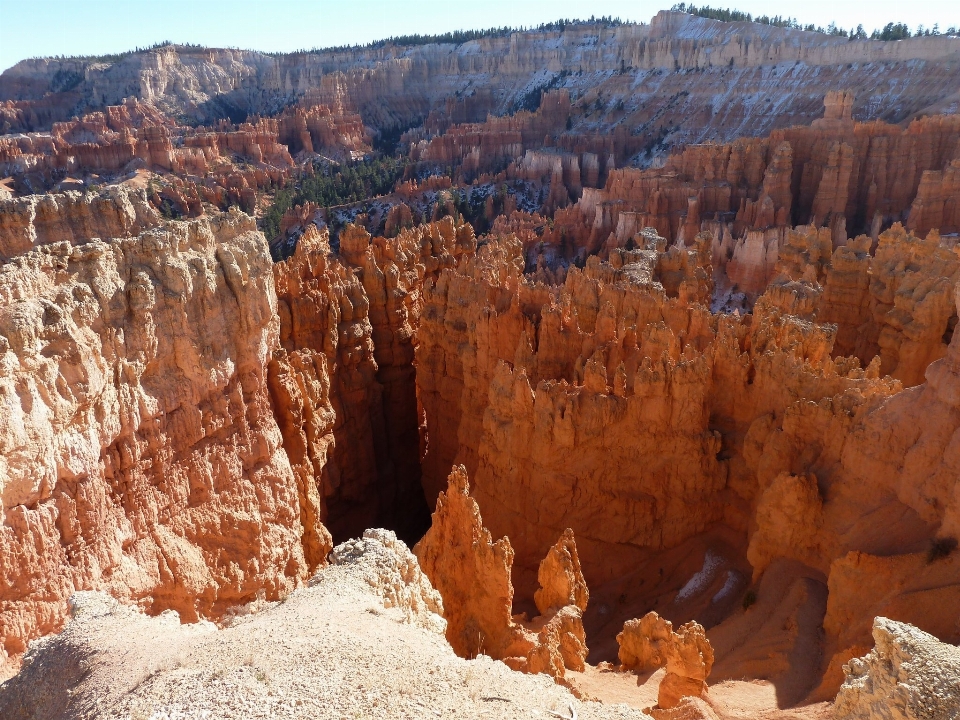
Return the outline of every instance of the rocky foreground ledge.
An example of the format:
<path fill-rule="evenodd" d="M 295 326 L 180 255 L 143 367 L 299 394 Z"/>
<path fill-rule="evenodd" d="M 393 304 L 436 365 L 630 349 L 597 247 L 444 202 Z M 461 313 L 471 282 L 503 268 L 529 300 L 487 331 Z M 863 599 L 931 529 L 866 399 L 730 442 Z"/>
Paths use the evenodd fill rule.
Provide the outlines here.
<path fill-rule="evenodd" d="M 334 548 L 330 565 L 281 603 L 261 603 L 259 612 L 239 613 L 221 630 L 208 621 L 184 626 L 173 610 L 151 618 L 98 592 L 75 593 L 71 602 L 73 618 L 62 634 L 33 643 L 20 674 L 0 687 L 0 717 L 10 720 L 33 718 L 274 718 L 527 718 L 533 717 L 644 718 L 640 709 L 580 701 L 546 675 L 519 674 L 485 656 L 467 661 L 457 657 L 442 635 L 445 628 L 440 598 L 408 549 L 391 531 L 367 530 L 362 540 L 349 541 Z"/>
<path fill-rule="evenodd" d="M 458 657 L 443 638 L 446 623 L 441 600 L 409 550 L 392 532 L 376 529 L 334 548 L 330 564 L 282 602 L 256 602 L 239 610 L 220 628 L 209 622 L 183 624 L 174 610 L 152 618 L 99 592 L 77 592 L 71 599 L 72 619 L 61 634 L 33 642 L 18 675 L 0 687 L 0 716 L 9 720 L 76 718 L 381 718 L 642 718 L 651 716 L 624 704 L 604 704 L 580 699 L 547 676 L 517 673 L 484 655 L 468 660 Z M 820 717 L 846 720 L 955 718 L 960 708 L 960 650 L 906 624 L 877 617 L 874 626 L 875 649 L 864 658 L 851 660 L 833 714 L 826 707 Z M 688 698 L 673 710 L 649 710 L 658 720 L 720 720 L 731 717 L 707 700 Z"/>

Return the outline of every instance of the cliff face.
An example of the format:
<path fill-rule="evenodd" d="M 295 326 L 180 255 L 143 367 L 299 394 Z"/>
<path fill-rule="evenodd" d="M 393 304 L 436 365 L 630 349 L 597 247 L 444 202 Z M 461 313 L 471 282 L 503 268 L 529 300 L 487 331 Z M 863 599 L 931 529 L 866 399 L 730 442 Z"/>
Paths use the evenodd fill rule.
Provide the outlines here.
<path fill-rule="evenodd" d="M 956 320 L 956 308 L 953 298 L 954 287 L 960 278 L 960 256 L 952 249 L 941 244 L 939 233 L 931 232 L 924 240 L 905 232 L 901 226 L 896 226 L 879 235 L 876 252 L 871 256 L 866 253 L 869 238 L 863 237 L 835 251 L 827 271 L 820 313 L 821 320 L 838 324 L 838 352 L 857 355 L 864 363 L 878 355 L 881 373 L 893 375 L 908 385 L 921 384 L 928 365 L 946 354 Z"/>
<path fill-rule="evenodd" d="M 5 398 L 0 423 L 0 488 L 5 516 L 0 547 L 0 633 L 4 660 L 24 652 L 26 640 L 60 629 L 72 591 L 99 587 L 155 613 L 173 607 L 187 620 L 218 615 L 229 606 L 262 595 L 273 599 L 288 593 L 325 555 L 331 544 L 310 496 L 292 474 L 268 398 L 266 366 L 279 337 L 271 258 L 251 218 L 235 213 L 204 220 L 169 224 L 112 239 L 91 239 L 71 218 L 76 198 L 40 198 L 38 203 L 55 211 L 62 234 L 7 261 L 0 271 L 0 387 Z M 43 227 L 27 221 L 25 231 L 42 235 Z M 116 201 L 114 217 L 126 217 L 123 201 Z"/>
<path fill-rule="evenodd" d="M 784 662 L 767 666 L 763 676 L 789 678 L 789 696 L 799 700 L 823 677 L 822 693 L 836 691 L 839 665 L 869 639 L 869 624 L 884 609 L 948 640 L 957 637 L 948 608 L 960 586 L 948 577 L 954 561 L 925 562 L 928 543 L 957 533 L 953 499 L 954 348 L 938 350 L 952 310 L 941 301 L 941 286 L 953 287 L 955 254 L 932 239 L 925 243 L 896 228 L 882 237 L 871 274 L 879 299 L 886 265 L 899 267 L 893 309 L 880 313 L 900 329 L 898 363 L 889 370 L 911 384 L 926 372 L 927 384 L 905 391 L 895 378 L 880 378 L 883 354 L 863 369 L 858 359 L 835 354 L 836 326 L 815 322 L 826 296 L 840 297 L 828 278 L 825 292 L 815 280 L 820 247 L 816 231 L 791 245 L 792 259 L 815 279 L 775 281 L 759 299 L 751 316 L 712 315 L 703 304 L 710 296 L 711 238 L 704 234 L 683 251 L 650 233 L 636 236 L 644 249 L 610 249 L 608 263 L 591 256 L 582 270 L 522 272 L 522 242 L 512 237 L 489 241 L 474 258 L 442 273 L 434 286 L 427 288 L 417 351 L 417 380 L 425 418 L 424 485 L 431 501 L 442 486 L 436 474 L 451 463 L 463 463 L 476 480 L 472 493 L 492 534 L 511 537 L 514 579 L 521 603 L 533 595 L 537 563 L 565 526 L 575 531 L 584 574 L 592 588 L 606 588 L 619 606 L 667 600 L 675 623 L 702 617 L 718 623 L 721 605 L 737 597 L 738 558 L 747 560 L 769 605 L 755 615 L 729 618 L 714 631 L 723 674 L 741 672 L 768 630 L 744 628 L 774 613 L 797 613 L 798 627 L 824 627 L 824 664 L 798 646 L 805 631 L 781 637 Z M 671 553 L 688 553 L 694 540 L 708 544 L 699 581 L 662 575 Z M 662 578 L 646 589 L 630 569 L 658 562 Z M 869 601 L 856 597 L 870 577 Z M 898 532 L 877 532 L 886 517 Z M 594 622 L 608 628 L 618 611 Z"/>
<path fill-rule="evenodd" d="M 328 556 L 332 535 L 347 537 L 380 523 L 417 538 L 435 506 L 433 525 L 416 552 L 425 572 L 443 596 L 449 641 L 462 656 L 493 652 L 515 668 L 560 677 L 584 664 L 588 641 L 605 654 L 623 623 L 654 608 L 677 628 L 694 619 L 708 630 L 690 635 L 673 665 L 663 702 L 702 693 L 704 678 L 763 677 L 784 684 L 784 698 L 833 697 L 847 660 L 866 651 L 873 616 L 885 614 L 956 641 L 957 562 L 948 541 L 960 531 L 956 494 L 960 341 L 951 334 L 958 266 L 956 252 L 934 232 L 922 241 L 901 228 L 854 239 L 834 249 L 832 228 L 785 228 L 772 280 L 746 315 L 709 312 L 717 275 L 715 235 L 702 231 L 681 245 L 642 228 L 574 267 L 555 262 L 537 239 L 535 216 L 513 215 L 478 242 L 469 225 L 448 218 L 378 238 L 353 225 L 340 232 L 338 252 L 312 222 L 300 223 L 294 255 L 271 266 L 264 239 L 242 213 L 163 224 L 136 193 L 9 200 L 4 218 L 0 344 L 7 412 L 0 427 L 0 487 L 7 519 L 0 557 L 4 653 L 14 661 L 30 638 L 59 629 L 72 590 L 98 587 L 155 613 L 173 607 L 185 618 L 218 617 L 233 603 L 283 597 Z M 783 152 L 765 190 L 782 198 Z M 757 607 L 740 612 L 750 590 Z"/>
<path fill-rule="evenodd" d="M 492 117 L 481 123 L 454 125 L 441 134 L 429 139 L 417 140 L 417 133 L 409 133 L 404 137 L 411 145 L 411 159 L 443 166 L 447 165 L 460 166 L 464 173 L 471 174 L 490 170 L 498 164 L 502 165 L 524 154 L 527 148 L 542 146 L 545 136 L 555 135 L 562 131 L 571 113 L 570 93 L 564 90 L 544 94 L 535 112 L 521 111 L 508 117 Z"/>
<path fill-rule="evenodd" d="M 272 385 L 287 449 L 297 473 L 317 484 L 323 501 L 322 517 L 336 537 L 348 537 L 378 523 L 398 528 L 402 536 L 415 540 L 427 525 L 427 509 L 420 490 L 419 419 L 413 361 L 422 304 L 420 295 L 423 285 L 462 256 L 472 254 L 476 243 L 470 225 L 456 225 L 449 219 L 407 230 L 392 239 L 373 238 L 360 227 L 350 226 L 340 234 L 340 255 L 332 254 L 326 232 L 308 224 L 293 257 L 274 266 L 279 303 L 281 352 L 271 366 Z M 316 414 L 312 397 L 325 397 L 328 391 L 334 414 Z"/>
<path fill-rule="evenodd" d="M 944 233 L 958 232 L 956 194 L 952 192 L 960 147 L 960 117 L 938 116 L 914 121 L 905 128 L 878 122 L 856 124 L 849 115 L 850 96 L 827 94 L 825 117 L 809 126 L 777 130 L 765 138 L 745 138 L 726 145 L 697 144 L 669 157 L 662 168 L 643 170 L 628 168 L 611 171 L 602 190 L 587 189 L 575 207 L 558 220 L 559 229 L 591 253 L 606 245 L 623 246 L 640 227 L 652 227 L 669 240 L 689 244 L 704 222 L 719 221 L 701 227 L 713 230 L 718 245 L 715 255 L 732 283 L 755 295 L 765 290 L 785 241 L 784 228 L 802 223 L 833 230 L 833 247 L 844 245 L 848 236 L 866 231 L 876 242 L 879 229 L 901 220 L 919 237 L 934 229 Z"/>
<path fill-rule="evenodd" d="M 495 532 L 526 539 L 517 545 L 518 562 L 527 563 L 546 550 L 538 536 L 560 531 L 557 525 L 582 512 L 582 521 L 571 525 L 582 541 L 662 546 L 676 543 L 722 518 L 723 506 L 715 497 L 725 488 L 732 463 L 717 460 L 763 409 L 801 391 L 790 369 L 809 364 L 816 368 L 809 391 L 831 395 L 852 386 L 871 392 L 886 385 L 836 366 L 829 357 L 830 329 L 803 332 L 792 318 L 773 309 L 752 324 L 710 315 L 697 301 L 709 298 L 709 256 L 695 249 L 683 252 L 686 277 L 668 262 L 678 251 L 657 249 L 655 237 L 647 250 L 613 252 L 611 265 L 591 258 L 583 272 L 570 268 L 561 287 L 541 284 L 520 276 L 519 244 L 506 240 L 486 246 L 475 262 L 444 273 L 427 294 L 418 350 L 418 384 L 427 419 L 428 450 L 423 468 L 429 494 L 435 466 L 462 461 L 477 474 L 475 494 L 482 503 L 511 509 L 488 518 Z M 501 516 L 510 518 L 508 527 L 498 525 Z M 573 446 L 582 460 L 570 461 Z M 588 521 L 603 515 L 602 525 Z M 580 553 L 590 557 L 589 544 Z"/>
<path fill-rule="evenodd" d="M 641 670 L 667 665 L 660 705 L 674 715 L 703 706 L 707 677 L 771 679 L 784 703 L 831 698 L 843 682 L 844 664 L 869 650 L 872 621 L 880 613 L 955 643 L 959 593 L 960 341 L 956 336 L 960 250 L 960 121 L 955 113 L 907 119 L 932 108 L 955 111 L 959 42 L 948 37 L 874 44 L 662 12 L 649 26 L 582 25 L 448 46 L 382 47 L 281 57 L 166 47 L 108 63 L 30 60 L 0 77 L 5 129 L 50 126 L 50 130 L 0 137 L 0 170 L 15 191 L 108 178 L 122 185 L 105 191 L 0 199 L 0 494 L 0 638 L 7 673 L 34 637 L 60 629 L 71 592 L 98 588 L 154 614 L 172 608 L 184 619 L 217 618 L 236 603 L 284 597 L 326 561 L 333 543 L 382 524 L 413 544 L 424 572 L 443 597 L 447 639 L 460 656 L 490 654 L 517 669 L 562 678 L 593 660 L 613 660 L 618 630 L 622 664 Z M 416 166 L 391 196 L 333 211 L 307 203 L 285 213 L 274 265 L 252 218 L 235 211 L 184 222 L 165 222 L 155 207 L 193 217 L 233 203 L 255 212 L 262 193 L 331 158 L 346 162 L 368 152 L 375 137 L 386 146 L 401 136 Z M 204 128 L 170 120 L 186 109 L 196 120 L 239 116 Z M 478 239 L 462 211 L 492 230 Z M 140 98 L 102 106 L 131 86 Z M 449 178 L 423 175 L 449 165 Z"/>
<path fill-rule="evenodd" d="M 139 192 L 118 189 L 99 196 L 75 193 L 5 201 L 2 228 L 4 308 L 0 323 L 9 413 L 3 416 L 0 473 L 7 522 L 2 555 L 4 657 L 15 661 L 29 639 L 60 627 L 67 597 L 75 589 L 101 588 L 157 612 L 172 607 L 187 619 L 216 616 L 229 606 L 259 596 L 282 597 L 325 561 L 333 535 L 351 537 L 376 523 L 389 525 L 416 540 L 430 521 L 420 482 L 420 423 L 413 364 L 423 285 L 476 249 L 472 227 L 446 220 L 400 232 L 394 239 L 372 238 L 359 227 L 348 227 L 340 236 L 340 255 L 331 251 L 326 233 L 308 224 L 291 259 L 274 265 L 251 217 L 235 212 L 206 220 L 163 223 Z"/>
<path fill-rule="evenodd" d="M 16 199 L 0 200 L 0 261 L 7 261 L 36 247 L 59 243 L 80 244 L 91 238 L 120 238 L 137 236 L 140 232 L 160 226 L 161 218 L 148 203 L 145 193 L 133 191 L 120 187 L 99 195 L 74 192 L 54 195 L 34 195 Z"/>
<path fill-rule="evenodd" d="M 320 153 L 329 158 L 347 161 L 370 150 L 370 137 L 358 115 L 310 103 L 289 108 L 275 118 L 251 118 L 250 122 L 235 124 L 220 120 L 214 127 L 190 127 L 181 125 L 151 105 L 130 98 L 122 104 L 53 125 L 50 132 L 0 136 L 0 173 L 15 178 L 14 188 L 21 193 L 44 192 L 56 187 L 108 179 L 135 183 L 138 171 L 155 173 L 149 185 L 152 202 L 158 206 L 165 200 L 181 215 L 192 217 L 202 215 L 204 202 L 221 209 L 237 204 L 250 213 L 255 210 L 256 192 L 284 184 L 295 169 L 294 155 L 312 157 Z"/>
<path fill-rule="evenodd" d="M 858 41 L 749 23 L 722 23 L 679 13 L 660 12 L 649 24 L 567 26 L 564 30 L 521 32 L 454 45 L 437 44 L 409 47 L 391 45 L 275 56 L 247 51 L 170 46 L 124 56 L 113 63 L 89 59 L 40 59 L 23 61 L 0 75 L 0 116 L 7 132 L 31 130 L 135 96 L 174 116 L 184 113 L 205 124 L 224 117 L 242 120 L 248 114 L 273 114 L 304 94 L 332 108 L 343 105 L 360 113 L 368 127 L 404 127 L 437 111 L 455 122 L 482 120 L 487 113 L 504 114 L 522 106 L 529 95 L 557 83 L 601 101 L 607 125 L 626 112 L 632 126 L 655 125 L 651 138 L 663 127 L 673 127 L 679 141 L 732 140 L 731 133 L 757 135 L 817 118 L 820 98 L 826 89 L 861 88 L 853 110 L 861 118 L 899 121 L 916 114 L 950 111 L 955 106 L 957 49 L 953 38 L 922 38 L 896 42 Z M 476 96 L 461 106 L 446 107 L 448 97 Z M 756 104 L 756 96 L 776 96 L 777 102 Z M 626 99 L 624 110 L 614 110 L 618 97 Z"/>

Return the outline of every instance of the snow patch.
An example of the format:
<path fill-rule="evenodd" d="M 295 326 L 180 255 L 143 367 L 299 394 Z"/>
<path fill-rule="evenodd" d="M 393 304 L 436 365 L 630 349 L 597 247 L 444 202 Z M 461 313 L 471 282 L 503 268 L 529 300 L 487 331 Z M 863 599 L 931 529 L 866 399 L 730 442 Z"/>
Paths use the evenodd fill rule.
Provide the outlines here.
<path fill-rule="evenodd" d="M 675 596 L 674 603 L 678 603 L 686 600 L 698 593 L 703 591 L 710 582 L 715 578 L 717 573 L 724 561 L 723 557 L 716 553 L 712 549 L 708 549 L 705 555 L 703 566 L 700 571 L 694 574 Z"/>
<path fill-rule="evenodd" d="M 723 586 L 711 599 L 711 603 L 719 603 L 729 597 L 734 593 L 742 578 L 741 574 L 733 569 L 726 572 L 726 579 Z"/>
<path fill-rule="evenodd" d="M 752 313 L 753 302 L 745 293 L 737 291 L 723 279 L 715 283 L 713 295 L 711 299 L 710 308 L 711 313 L 716 314 L 722 313 L 742 315 Z"/>

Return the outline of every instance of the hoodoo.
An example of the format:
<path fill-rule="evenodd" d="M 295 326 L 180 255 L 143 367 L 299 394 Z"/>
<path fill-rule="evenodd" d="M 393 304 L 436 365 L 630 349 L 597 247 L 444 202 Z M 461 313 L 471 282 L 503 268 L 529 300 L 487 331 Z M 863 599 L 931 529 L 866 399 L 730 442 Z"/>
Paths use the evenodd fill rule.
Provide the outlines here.
<path fill-rule="evenodd" d="M 274 54 L 166 43 L 117 55 L 12 59 L 0 82 L 0 717 L 22 719 L 438 717 L 833 720 L 960 718 L 960 113 L 960 34 L 899 24 L 852 30 L 681 3 L 643 23 L 596 16 L 512 30 L 507 7 L 501 29 L 399 37 L 358 46 Z M 317 8 L 303 8 L 302 26 L 321 27 Z"/>

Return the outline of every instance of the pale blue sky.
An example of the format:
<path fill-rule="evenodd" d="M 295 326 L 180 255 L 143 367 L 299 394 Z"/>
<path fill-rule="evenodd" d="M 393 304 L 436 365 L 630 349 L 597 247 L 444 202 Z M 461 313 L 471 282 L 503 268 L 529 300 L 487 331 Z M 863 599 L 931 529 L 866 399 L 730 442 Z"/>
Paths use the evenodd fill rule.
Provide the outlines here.
<path fill-rule="evenodd" d="M 220 47 L 236 47 L 273 51 L 362 43 L 394 35 L 418 33 L 426 34 L 506 25 L 529 26 L 558 19 L 606 15 L 647 22 L 659 10 L 672 6 L 673 0 L 203 0 L 0 0 L 0 71 L 27 57 L 116 53 L 166 40 Z M 734 8 L 755 14 L 795 16 L 800 22 L 826 26 L 831 20 L 846 28 L 862 23 L 868 32 L 891 21 L 903 21 L 912 27 L 960 25 L 959 0 L 857 0 L 710 0 L 695 3 Z"/>

